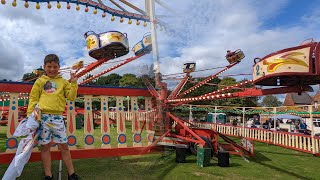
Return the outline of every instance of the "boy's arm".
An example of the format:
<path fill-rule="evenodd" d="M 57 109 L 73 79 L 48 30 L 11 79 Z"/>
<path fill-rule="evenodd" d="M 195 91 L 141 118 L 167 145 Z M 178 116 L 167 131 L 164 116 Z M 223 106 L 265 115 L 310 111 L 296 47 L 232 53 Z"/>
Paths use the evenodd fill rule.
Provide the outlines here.
<path fill-rule="evenodd" d="M 77 95 L 78 85 L 76 81 L 74 81 L 70 83 L 67 81 L 66 80 L 67 85 L 66 85 L 64 90 L 65 94 L 65 96 L 68 100 L 73 101 L 76 99 Z"/>
<path fill-rule="evenodd" d="M 27 117 L 29 117 L 34 109 L 39 100 L 40 97 L 41 87 L 38 79 L 34 84 L 31 90 L 29 98 L 29 102 L 27 112 Z"/>

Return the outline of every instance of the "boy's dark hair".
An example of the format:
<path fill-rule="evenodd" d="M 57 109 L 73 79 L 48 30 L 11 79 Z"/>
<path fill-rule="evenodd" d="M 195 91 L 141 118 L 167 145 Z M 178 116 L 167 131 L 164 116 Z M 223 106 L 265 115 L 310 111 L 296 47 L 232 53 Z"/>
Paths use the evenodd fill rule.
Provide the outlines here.
<path fill-rule="evenodd" d="M 60 62 L 58 56 L 54 54 L 48 54 L 44 59 L 44 65 L 47 65 L 45 64 L 52 62 L 56 62 L 60 67 Z"/>

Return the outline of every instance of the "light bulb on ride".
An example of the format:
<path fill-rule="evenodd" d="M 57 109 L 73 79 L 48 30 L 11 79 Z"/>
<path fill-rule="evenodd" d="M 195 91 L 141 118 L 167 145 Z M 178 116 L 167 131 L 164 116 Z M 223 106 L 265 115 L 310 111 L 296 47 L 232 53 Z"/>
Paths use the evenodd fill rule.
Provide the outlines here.
<path fill-rule="evenodd" d="M 57 8 L 60 9 L 61 7 L 61 5 L 59 1 L 57 1 Z"/>
<path fill-rule="evenodd" d="M 95 8 L 95 11 L 94 9 L 93 14 L 97 14 L 97 8 Z"/>
<path fill-rule="evenodd" d="M 115 19 L 114 15 L 112 15 L 111 20 L 112 21 L 116 20 Z"/>
<path fill-rule="evenodd" d="M 106 17 L 106 13 L 104 12 L 102 15 L 103 19 L 104 18 Z"/>
<path fill-rule="evenodd" d="M 50 3 L 48 1 L 47 8 L 50 9 L 52 8 L 50 7 L 52 7 Z"/>
<path fill-rule="evenodd" d="M 88 12 L 88 6 L 86 6 L 85 11 L 86 12 Z"/>
<path fill-rule="evenodd" d="M 17 6 L 17 4 L 16 0 L 15 0 L 12 2 L 12 6 L 15 7 Z"/>
<path fill-rule="evenodd" d="M 128 24 L 132 24 L 132 20 L 130 19 L 129 18 Z"/>
<path fill-rule="evenodd" d="M 120 23 L 122 23 L 124 21 L 122 17 L 120 19 Z"/>
<path fill-rule="evenodd" d="M 78 3 L 76 6 L 76 10 L 79 11 L 80 9 L 80 7 Z"/>
<path fill-rule="evenodd" d="M 69 2 L 67 2 L 67 9 L 69 10 L 71 7 Z"/>
<path fill-rule="evenodd" d="M 37 2 L 36 7 L 37 11 L 38 10 L 40 9 L 40 5 L 39 2 Z"/>
<path fill-rule="evenodd" d="M 28 8 L 29 6 L 28 1 L 25 1 L 25 5 L 24 3 L 25 8 Z"/>
<path fill-rule="evenodd" d="M 5 0 L 1 0 L 1 2 L 3 5 L 7 3 L 6 2 Z"/>
<path fill-rule="evenodd" d="M 147 26 L 147 22 L 145 21 L 143 25 L 145 28 Z"/>
<path fill-rule="evenodd" d="M 139 20 L 137 20 L 136 25 L 138 25 L 139 27 L 140 23 Z"/>

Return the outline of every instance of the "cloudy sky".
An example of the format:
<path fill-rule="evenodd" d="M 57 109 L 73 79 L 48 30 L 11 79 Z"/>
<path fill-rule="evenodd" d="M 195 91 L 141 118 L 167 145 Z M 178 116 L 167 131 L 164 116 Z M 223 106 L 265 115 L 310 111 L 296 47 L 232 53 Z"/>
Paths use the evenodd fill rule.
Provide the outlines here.
<path fill-rule="evenodd" d="M 181 73 L 183 63 L 193 61 L 197 63 L 197 70 L 225 66 L 229 64 L 224 57 L 228 49 L 234 50 L 242 49 L 246 56 L 241 63 L 224 73 L 224 75 L 246 73 L 252 73 L 253 58 L 262 57 L 278 50 L 299 45 L 304 39 L 312 38 L 319 42 L 320 16 L 320 0 L 299 1 L 295 0 L 200 0 L 161 0 L 174 10 L 174 13 L 156 4 L 156 13 L 168 27 L 167 31 L 158 31 L 158 40 L 160 63 L 160 70 L 162 74 Z M 96 60 L 89 58 L 85 45 L 84 33 L 90 30 L 98 33 L 115 30 L 128 34 L 130 49 L 142 38 L 144 34 L 150 32 L 150 24 L 146 27 L 127 24 L 127 20 L 121 24 L 118 17 L 114 22 L 110 21 L 110 14 L 105 18 L 101 17 L 102 11 L 95 16 L 91 8 L 86 14 L 82 5 L 80 12 L 75 10 L 75 5 L 71 3 L 71 10 L 66 10 L 66 4 L 62 2 L 62 9 L 56 9 L 56 3 L 52 3 L 52 9 L 48 10 L 45 4 L 41 4 L 41 10 L 36 10 L 34 3 L 29 3 L 30 7 L 26 9 L 23 1 L 18 1 L 17 7 L 12 7 L 8 0 L 6 5 L 0 4 L 0 31 L 1 35 L 0 48 L 0 79 L 21 80 L 24 73 L 30 72 L 43 64 L 43 59 L 46 54 L 55 53 L 63 60 L 62 68 L 70 66 L 81 58 L 86 64 Z M 112 72 L 122 74 L 129 73 L 140 74 L 143 65 L 151 65 L 153 61 L 151 53 Z M 211 75 L 220 69 L 198 72 L 192 76 L 199 77 Z M 127 0 L 144 10 L 144 0 Z M 105 64 L 91 73 L 96 74 L 114 64 Z M 252 80 L 252 76 L 236 76 L 239 80 L 245 78 Z M 118 9 L 107 0 L 105 5 Z M 123 5 L 128 11 L 135 12 L 127 6 Z M 131 57 L 134 53 L 130 52 L 127 56 L 121 58 Z M 172 87 L 179 82 L 169 82 Z"/>

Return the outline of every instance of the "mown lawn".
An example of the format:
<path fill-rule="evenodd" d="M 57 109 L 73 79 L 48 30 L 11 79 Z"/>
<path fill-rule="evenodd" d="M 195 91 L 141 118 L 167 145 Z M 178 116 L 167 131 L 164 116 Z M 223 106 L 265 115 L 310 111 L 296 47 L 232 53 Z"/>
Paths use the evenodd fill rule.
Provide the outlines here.
<path fill-rule="evenodd" d="M 216 158 L 212 159 L 209 167 L 202 168 L 197 166 L 196 161 L 196 156 L 188 154 L 186 161 L 188 162 L 179 164 L 175 162 L 175 151 L 168 149 L 162 153 L 140 156 L 120 157 L 96 159 L 87 159 L 73 160 L 77 174 L 84 180 L 125 179 L 203 179 L 279 179 L 320 179 L 320 158 L 307 154 L 275 146 L 262 143 L 255 143 L 255 158 L 249 158 L 249 163 L 245 161 L 240 157 L 236 156 L 231 156 L 230 161 L 230 167 L 224 168 L 218 166 Z M 27 164 L 22 175 L 19 179 L 29 179 L 35 180 L 43 178 L 43 170 L 40 162 L 36 162 Z M 2 153 L 3 149 L 5 135 L 3 127 L 0 127 L 0 147 Z M 59 161 L 53 161 L 52 168 L 55 177 L 57 178 L 58 168 Z M 0 178 L 3 175 L 8 165 L 0 165 Z M 66 170 L 64 166 L 63 171 L 63 179 L 66 179 Z M 83 134 L 81 130 L 77 130 L 77 134 Z M 130 127 L 127 131 L 129 137 Z M 97 139 L 97 147 L 100 144 Z M 96 137 L 99 139 L 98 132 Z"/>

